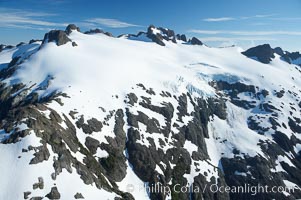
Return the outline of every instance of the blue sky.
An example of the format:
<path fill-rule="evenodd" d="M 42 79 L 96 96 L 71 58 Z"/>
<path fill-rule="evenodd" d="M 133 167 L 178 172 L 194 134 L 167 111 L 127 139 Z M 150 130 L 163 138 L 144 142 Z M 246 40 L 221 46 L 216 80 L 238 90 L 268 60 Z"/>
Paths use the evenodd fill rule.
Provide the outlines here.
<path fill-rule="evenodd" d="M 142 30 L 146 30 L 149 24 L 152 24 L 173 29 L 177 33 L 183 33 L 189 36 L 195 36 L 201 39 L 205 43 L 211 46 L 225 46 L 234 44 L 246 48 L 256 45 L 266 43 L 270 43 L 273 47 L 280 46 L 289 51 L 301 51 L 301 0 L 216 0 L 188 0 L 184 1 L 158 0 L 147 1 L 129 0 L 101 0 L 97 1 L 73 0 L 0 0 L 0 43 L 7 44 L 16 44 L 22 41 L 27 41 L 33 38 L 42 38 L 46 32 L 52 29 L 65 29 L 65 26 L 70 23 L 75 23 L 84 31 L 95 27 L 111 32 L 116 36 L 123 33 L 136 33 Z"/>

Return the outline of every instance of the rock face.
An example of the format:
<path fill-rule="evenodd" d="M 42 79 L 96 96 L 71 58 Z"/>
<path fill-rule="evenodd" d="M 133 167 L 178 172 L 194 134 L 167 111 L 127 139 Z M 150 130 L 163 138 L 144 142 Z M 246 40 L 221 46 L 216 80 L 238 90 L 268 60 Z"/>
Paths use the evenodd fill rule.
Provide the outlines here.
<path fill-rule="evenodd" d="M 187 40 L 186 35 L 183 34 L 179 35 L 181 34 L 177 34 L 176 36 L 178 40 L 183 40 L 181 41 L 187 42 Z"/>
<path fill-rule="evenodd" d="M 162 46 L 165 46 L 165 43 L 163 42 L 163 38 L 161 34 L 156 32 L 156 30 L 157 30 L 155 26 L 151 25 L 148 28 L 147 33 L 146 33 L 148 38 L 149 38 L 154 42 Z"/>
<path fill-rule="evenodd" d="M 170 42 L 167 48 L 155 46 L 163 52 L 173 51 L 168 58 L 176 58 L 167 76 L 171 76 L 172 69 L 180 69 L 174 81 L 168 77 L 157 82 L 139 81 L 140 71 L 122 71 L 122 75 L 113 82 L 107 83 L 112 77 L 101 83 L 96 80 L 91 87 L 82 89 L 75 84 L 68 84 L 56 91 L 55 83 L 63 84 L 65 80 L 72 78 L 73 66 L 60 82 L 58 78 L 64 70 L 59 68 L 59 73 L 55 74 L 52 65 L 43 78 L 18 82 L 15 76 L 25 70 L 27 65 L 31 67 L 27 76 L 32 77 L 32 69 L 39 67 L 32 62 L 40 58 L 43 50 L 38 43 L 24 44 L 15 48 L 14 52 L 24 48 L 29 48 L 25 53 L 13 53 L 11 61 L 1 63 L 0 80 L 0 161 L 2 173 L 0 183 L 3 190 L 0 194 L 0 199 L 13 199 L 11 190 L 17 199 L 94 199 L 98 198 L 120 200 L 166 199 L 185 200 L 213 199 L 217 200 L 240 199 L 301 199 L 301 192 L 297 187 L 301 187 L 301 124 L 301 97 L 300 84 L 297 80 L 301 72 L 297 66 L 293 65 L 300 57 L 300 53 L 289 53 L 279 48 L 271 49 L 267 44 L 243 53 L 267 64 L 275 53 L 287 60 L 285 64 L 288 68 L 288 79 L 279 78 L 275 81 L 262 75 L 260 71 L 250 72 L 256 74 L 256 79 L 250 74 L 244 75 L 244 67 L 236 75 L 230 67 L 221 64 L 214 67 L 220 55 L 207 53 L 214 58 L 208 61 L 198 50 L 198 46 L 193 48 L 188 45 L 204 45 L 196 37 L 188 41 L 185 35 L 176 35 L 172 30 L 150 26 L 147 33 L 140 32 L 137 37 L 149 35 L 147 42 L 153 41 L 163 46 Z M 153 78 L 159 79 L 173 59 L 165 60 L 155 51 L 153 55 L 143 54 L 143 61 L 150 61 L 147 73 L 157 67 L 159 71 Z M 59 45 L 67 44 L 73 37 L 72 31 L 79 30 L 75 25 L 69 25 L 65 31 L 54 31 L 46 34 L 43 43 L 52 41 Z M 247 186 L 254 188 L 258 185 L 283 188 L 292 186 L 295 190 L 275 192 L 225 192 L 222 188 L 239 188 Z M 107 88 L 110 84 L 114 85 L 124 77 L 134 79 L 130 86 L 121 85 L 120 92 L 113 93 Z M 85 84 L 98 74 L 91 70 L 86 75 L 85 70 L 92 69 L 84 63 L 79 66 L 85 69 L 77 78 L 83 78 Z M 103 55 L 108 49 L 101 44 L 100 53 L 94 51 L 90 56 L 104 56 L 99 60 L 103 61 L 108 54 Z M 116 63 L 109 59 L 100 77 L 105 79 L 106 71 Z M 179 60 L 185 53 L 189 55 L 181 68 L 176 68 Z M 121 41 L 127 44 L 153 48 L 154 44 L 145 44 Z M 249 58 L 236 53 L 233 60 L 240 59 L 247 62 Z M 122 68 L 136 63 L 136 60 L 127 63 L 118 61 Z M 116 44 L 122 39 L 101 37 Z M 85 34 L 105 33 L 97 28 Z M 48 60 L 44 58 L 41 69 L 46 70 Z M 272 74 L 281 69 L 267 66 Z M 79 51 L 81 46 L 74 48 L 70 45 L 65 49 Z M 252 67 L 263 67 L 262 63 L 252 62 Z M 50 63 L 58 57 L 52 55 L 46 55 L 51 57 Z M 91 65 L 98 64 L 91 59 L 87 61 Z M 191 79 L 185 77 L 185 73 L 192 73 Z M 95 37 L 87 35 L 81 35 L 86 39 Z M 217 51 L 231 52 L 225 48 Z M 160 66 L 154 66 L 156 62 L 162 62 Z M 218 187 L 222 190 L 211 191 Z M 64 49 L 52 46 L 48 48 Z M 64 60 L 65 64 L 72 61 Z"/>
<path fill-rule="evenodd" d="M 71 42 L 71 41 L 68 37 L 66 32 L 65 31 L 57 30 L 53 30 L 48 33 L 46 33 L 43 40 L 43 44 L 45 43 L 54 42 L 59 46 L 66 44 L 67 42 Z"/>
<path fill-rule="evenodd" d="M 275 58 L 274 53 L 274 51 L 269 44 L 263 44 L 265 45 L 260 45 L 249 49 L 246 51 L 241 53 L 248 57 L 253 58 L 259 59 L 257 60 L 263 63 L 268 64 L 273 59 L 271 58 Z"/>
<path fill-rule="evenodd" d="M 241 53 L 245 55 L 246 56 L 252 58 L 254 58 L 263 63 L 266 64 L 270 63 L 271 60 L 276 57 L 275 56 L 274 53 L 278 54 L 278 55 L 282 57 L 280 58 L 284 61 L 290 64 L 295 64 L 301 66 L 301 54 L 298 52 L 292 52 L 284 51 L 279 47 L 277 47 L 273 49 L 271 47 L 269 44 L 263 44 L 265 45 L 261 45 L 251 48 L 244 52 Z"/>
<path fill-rule="evenodd" d="M 58 187 L 52 187 L 50 193 L 47 194 L 46 197 L 52 200 L 55 200 L 60 199 L 61 196 L 57 188 Z"/>
<path fill-rule="evenodd" d="M 80 32 L 80 28 L 78 27 L 74 24 L 69 24 L 66 28 L 65 32 L 69 35 L 72 31 L 72 30 L 76 30 L 76 31 Z"/>
<path fill-rule="evenodd" d="M 113 36 L 110 32 L 106 32 L 100 29 L 96 28 L 97 29 L 92 29 L 88 31 L 85 32 L 85 34 L 100 34 L 101 33 L 106 35 L 110 37 L 114 37 Z"/>
<path fill-rule="evenodd" d="M 287 52 L 284 52 L 281 58 L 285 61 L 289 63 L 290 64 L 295 64 L 301 66 L 301 56 L 300 52 L 292 52 L 292 53 L 285 51 Z"/>
<path fill-rule="evenodd" d="M 66 28 L 66 30 L 65 31 L 59 30 L 53 30 L 45 34 L 42 44 L 48 43 L 50 42 L 54 42 L 59 46 L 63 45 L 69 42 L 72 42 L 70 38 L 67 36 L 74 30 L 80 32 L 80 28 L 73 24 L 69 24 Z M 74 41 L 72 44 L 73 46 L 77 46 L 77 45 Z"/>
<path fill-rule="evenodd" d="M 190 40 L 189 40 L 192 45 L 203 45 L 203 43 L 198 39 L 194 37 Z"/>

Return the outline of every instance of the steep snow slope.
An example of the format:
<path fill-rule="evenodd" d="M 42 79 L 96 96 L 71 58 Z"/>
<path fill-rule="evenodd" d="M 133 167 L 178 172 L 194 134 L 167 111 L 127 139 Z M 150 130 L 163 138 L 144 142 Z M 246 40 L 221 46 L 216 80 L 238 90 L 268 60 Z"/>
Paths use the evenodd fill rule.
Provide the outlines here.
<path fill-rule="evenodd" d="M 165 46 L 161 46 L 156 43 L 109 37 L 103 34 L 87 35 L 74 30 L 68 36 L 75 46 L 71 42 L 58 46 L 53 42 L 41 44 L 37 42 L 0 52 L 1 74 L 13 67 L 13 73 L 1 76 L 1 92 L 3 105 L 8 107 L 2 116 L 0 153 L 4 155 L 0 159 L 0 169 L 2 174 L 0 199 L 22 199 L 25 191 L 31 197 L 46 196 L 56 186 L 62 199 L 72 199 L 76 193 L 81 193 L 85 199 L 107 198 L 142 199 L 178 199 L 214 199 L 210 190 L 202 194 L 149 193 L 143 186 L 160 182 L 166 186 L 173 186 L 178 183 L 184 186 L 196 183 L 200 186 L 217 183 L 231 186 L 246 183 L 255 184 L 259 183 L 268 184 L 264 176 L 273 176 L 271 183 L 279 185 L 292 184 L 300 185 L 300 180 L 296 181 L 301 169 L 299 153 L 301 143 L 300 132 L 300 98 L 301 78 L 300 67 L 284 62 L 277 54 L 270 64 L 264 64 L 243 55 L 241 49 L 236 47 L 224 48 L 212 48 L 202 45 L 193 45 L 183 42 L 165 41 Z M 289 193 L 281 192 L 268 197 L 300 197 L 298 193 Z M 38 181 L 38 177 L 43 177 L 43 188 L 32 190 L 32 185 Z M 229 198 L 229 194 L 219 194 L 219 198 Z M 260 174 L 256 174 L 262 165 L 266 167 Z M 21 86 L 14 90 L 6 89 L 17 85 Z M 16 63 L 8 63 L 19 56 Z M 9 128 L 4 124 L 8 121 L 12 124 Z M 37 158 L 37 162 L 29 164 L 33 158 Z M 29 145 L 36 147 L 31 151 Z"/>

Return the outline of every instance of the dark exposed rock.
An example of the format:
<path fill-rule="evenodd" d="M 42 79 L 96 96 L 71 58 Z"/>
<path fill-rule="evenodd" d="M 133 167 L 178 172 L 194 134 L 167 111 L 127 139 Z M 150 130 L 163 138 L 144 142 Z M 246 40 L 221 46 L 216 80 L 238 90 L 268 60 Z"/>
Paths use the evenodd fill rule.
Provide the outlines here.
<path fill-rule="evenodd" d="M 183 40 L 181 41 L 187 42 L 187 40 L 186 35 L 183 34 L 179 35 L 181 34 L 177 34 L 176 36 L 178 40 Z"/>
<path fill-rule="evenodd" d="M 84 32 L 84 34 L 95 34 L 104 33 L 104 31 L 100 29 L 96 28 L 97 29 L 92 29 L 88 31 Z"/>
<path fill-rule="evenodd" d="M 203 192 L 195 192 L 191 194 L 192 198 L 190 198 L 196 200 L 201 199 L 217 199 L 226 200 L 230 199 L 229 194 L 226 192 L 217 191 L 216 193 L 211 192 L 209 188 L 213 185 L 217 185 L 220 188 L 226 187 L 227 185 L 226 183 L 222 172 L 218 171 L 219 177 L 217 181 L 217 183 L 215 179 L 212 179 L 210 183 L 207 182 L 206 177 L 205 177 L 201 174 L 197 175 L 199 176 L 194 177 L 194 184 L 193 186 Z M 204 186 L 206 185 L 207 187 Z"/>
<path fill-rule="evenodd" d="M 285 55 L 284 54 L 284 51 L 281 49 L 283 48 L 277 47 L 275 49 L 274 47 L 274 52 L 281 56 Z"/>
<path fill-rule="evenodd" d="M 42 177 L 38 177 L 38 183 L 34 183 L 33 186 L 33 188 L 34 190 L 39 188 L 40 189 L 44 189 L 44 181 Z"/>
<path fill-rule="evenodd" d="M 107 139 L 109 143 L 109 145 L 102 143 L 101 147 L 106 150 L 109 154 L 110 155 L 106 158 L 101 158 L 100 161 L 101 165 L 103 166 L 106 171 L 107 176 L 111 179 L 115 181 L 121 181 L 126 175 L 126 170 L 127 166 L 126 163 L 126 159 L 123 153 L 125 148 L 126 142 L 126 134 L 123 129 L 123 127 L 125 123 L 123 119 L 124 115 L 123 110 L 120 109 L 116 111 L 115 118 L 115 122 L 114 131 L 115 137 L 114 139 L 109 137 L 107 137 Z"/>
<path fill-rule="evenodd" d="M 21 57 L 17 56 L 18 57 L 14 57 L 10 62 L 8 66 L 8 67 L 12 67 L 12 66 L 16 65 Z"/>
<path fill-rule="evenodd" d="M 42 145 L 42 146 L 35 148 L 34 158 L 32 158 L 29 164 L 35 164 L 48 160 L 50 156 L 50 154 L 48 150 L 46 145 Z"/>
<path fill-rule="evenodd" d="M 256 86 L 250 85 L 246 85 L 242 83 L 239 82 L 233 83 L 232 84 L 225 81 L 217 81 L 216 84 L 216 88 L 219 90 L 229 90 L 230 92 L 230 94 L 236 95 L 243 92 L 247 92 L 254 93 L 256 92 L 255 87 Z"/>
<path fill-rule="evenodd" d="M 135 103 L 137 103 L 138 99 L 136 95 L 133 93 L 129 93 L 127 96 L 129 100 L 129 102 L 128 103 L 133 106 L 134 106 Z"/>
<path fill-rule="evenodd" d="M 195 37 L 191 37 L 193 38 L 190 40 L 189 39 L 190 44 L 195 45 L 203 45 L 203 44 L 200 40 Z"/>
<path fill-rule="evenodd" d="M 296 121 L 289 117 L 288 116 L 289 121 L 288 124 L 291 130 L 296 133 L 301 133 L 301 126 L 296 123 Z"/>
<path fill-rule="evenodd" d="M 72 31 L 72 30 L 76 30 L 76 31 L 80 32 L 80 28 L 78 27 L 74 24 L 69 24 L 66 28 L 65 32 L 69 35 Z"/>
<path fill-rule="evenodd" d="M 50 32 L 46 33 L 44 37 L 42 45 L 43 44 L 51 42 L 55 42 L 58 46 L 66 44 L 67 42 L 71 42 L 71 41 L 68 37 L 66 33 L 66 32 L 59 30 L 51 30 Z"/>
<path fill-rule="evenodd" d="M 260 123 L 255 119 L 251 116 L 248 119 L 248 129 L 249 127 L 252 131 L 253 130 L 262 135 L 267 131 L 270 129 L 268 128 L 267 128 L 260 126 Z"/>
<path fill-rule="evenodd" d="M 245 184 L 249 184 L 251 186 L 257 186 L 258 184 L 270 187 L 284 186 L 282 179 L 282 174 L 273 173 L 269 170 L 274 167 L 271 161 L 259 156 L 253 157 L 244 157 L 244 159 L 237 157 L 231 159 L 229 158 L 222 158 L 221 162 L 224 170 L 225 178 L 227 185 L 234 186 L 240 186 Z M 260 193 L 255 194 L 249 193 L 230 193 L 230 199 L 251 199 L 255 198 L 266 199 L 272 198 L 273 199 L 285 199 L 286 197 L 281 193 Z M 242 172 L 246 173 L 246 176 L 239 175 L 235 175 L 235 172 Z M 249 173 L 245 172 L 249 171 Z"/>
<path fill-rule="evenodd" d="M 273 57 L 274 58 L 275 58 L 274 53 L 274 51 L 269 44 L 263 44 L 265 45 L 261 45 L 251 48 L 244 52 L 242 52 L 242 54 L 250 58 L 257 58 L 258 60 L 259 61 L 265 64 L 269 64 Z"/>
<path fill-rule="evenodd" d="M 285 93 L 285 91 L 283 90 L 278 91 L 280 92 L 276 92 L 276 96 L 279 98 L 282 98 Z"/>
<path fill-rule="evenodd" d="M 30 200 L 42 200 L 44 198 L 42 197 L 37 197 L 39 196 L 30 198 Z"/>
<path fill-rule="evenodd" d="M 78 46 L 76 42 L 72 42 L 72 45 L 73 47 Z"/>
<path fill-rule="evenodd" d="M 24 199 L 28 199 L 30 194 L 32 193 L 29 191 L 25 192 L 24 193 Z"/>
<path fill-rule="evenodd" d="M 97 28 L 95 29 L 90 29 L 90 30 L 85 32 L 85 34 L 104 34 L 110 37 L 113 37 L 112 33 L 103 31 L 103 30 Z"/>
<path fill-rule="evenodd" d="M 95 139 L 88 136 L 87 138 L 86 136 L 86 139 L 85 144 L 88 149 L 89 149 L 92 154 L 96 154 L 97 150 L 97 148 L 98 148 L 100 144 L 98 140 Z"/>
<path fill-rule="evenodd" d="M 270 117 L 269 120 L 270 124 L 271 122 L 272 128 L 272 129 L 276 130 L 278 128 L 276 127 L 281 127 L 281 125 L 272 117 Z"/>
<path fill-rule="evenodd" d="M 27 43 L 21 42 L 15 46 L 18 47 L 19 47 Z"/>
<path fill-rule="evenodd" d="M 152 25 L 151 24 L 148 28 L 147 33 L 147 37 L 151 39 L 154 42 L 162 46 L 165 46 L 165 42 L 164 44 L 163 39 L 162 35 L 161 35 L 158 33 L 154 33 L 153 30 L 157 28 L 156 27 Z"/>
<path fill-rule="evenodd" d="M 45 196 L 52 200 L 53 198 L 53 200 L 56 199 L 60 199 L 61 196 L 57 188 L 58 187 L 52 187 L 50 193 L 49 193 Z"/>
<path fill-rule="evenodd" d="M 36 42 L 42 42 L 42 40 L 35 39 L 31 39 L 29 42 L 29 44 L 35 43 Z"/>
<path fill-rule="evenodd" d="M 294 63 L 294 61 L 300 58 L 301 58 L 301 56 L 300 52 L 293 52 L 291 53 L 286 51 L 281 57 L 281 59 L 290 64 Z M 300 66 L 301 66 L 301 63 L 295 63 Z"/>
<path fill-rule="evenodd" d="M 84 199 L 83 195 L 80 193 L 76 193 L 74 196 L 75 199 Z"/>
<path fill-rule="evenodd" d="M 291 151 L 295 151 L 293 149 L 293 145 L 291 143 L 290 139 L 283 133 L 279 131 L 275 131 L 275 134 L 273 134 L 273 137 L 275 141 L 283 150 L 287 152 Z"/>
<path fill-rule="evenodd" d="M 271 104 L 269 103 L 263 103 L 259 105 L 259 108 L 264 111 L 268 112 L 272 112 L 271 113 L 275 111 L 280 111 L 280 110 Z"/>
<path fill-rule="evenodd" d="M 0 52 L 2 52 L 2 51 L 5 47 L 5 45 L 1 44 L 0 47 Z"/>
<path fill-rule="evenodd" d="M 84 118 L 82 115 L 81 117 L 76 123 L 76 124 L 78 128 L 82 128 L 83 132 L 87 134 L 91 134 L 93 132 L 100 132 L 103 126 L 102 123 L 95 118 L 92 118 L 88 120 L 87 119 L 87 123 L 84 123 Z"/>
<path fill-rule="evenodd" d="M 262 94 L 265 99 L 269 94 L 269 91 L 268 91 L 264 89 L 263 89 L 260 94 Z"/>

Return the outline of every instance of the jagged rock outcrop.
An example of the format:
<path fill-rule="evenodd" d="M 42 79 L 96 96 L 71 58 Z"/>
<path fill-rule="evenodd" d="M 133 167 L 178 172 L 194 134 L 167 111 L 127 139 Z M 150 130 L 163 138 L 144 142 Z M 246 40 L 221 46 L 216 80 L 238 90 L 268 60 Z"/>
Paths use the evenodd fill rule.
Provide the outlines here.
<path fill-rule="evenodd" d="M 37 42 L 42 42 L 43 40 L 36 39 L 32 39 L 29 41 L 29 45 L 30 44 Z"/>
<path fill-rule="evenodd" d="M 51 42 L 55 42 L 56 44 L 56 45 L 60 46 L 65 44 L 72 41 L 71 40 L 70 37 L 69 39 L 66 32 L 61 30 L 51 30 L 51 31 L 45 34 L 42 44 L 43 44 Z"/>
<path fill-rule="evenodd" d="M 45 55 L 39 43 L 23 44 L 19 45 L 12 51 L 11 60 L 1 62 L 0 81 L 0 159 L 3 172 L 0 181 L 3 190 L 0 194 L 0 199 L 11 199 L 12 190 L 17 199 L 93 199 L 97 197 L 120 200 L 149 199 L 179 199 L 183 200 L 214 199 L 218 200 L 237 199 L 300 199 L 301 194 L 300 190 L 273 193 L 231 192 L 220 191 L 212 192 L 211 188 L 238 188 L 245 185 L 254 187 L 261 185 L 269 187 L 301 187 L 301 137 L 300 100 L 301 96 L 300 83 L 297 79 L 301 72 L 295 64 L 300 57 L 300 53 L 292 53 L 265 45 L 243 52 L 247 56 L 267 64 L 267 70 L 259 71 L 264 66 L 257 62 L 249 62 L 248 58 L 233 50 L 226 48 L 204 52 L 207 48 L 197 47 L 193 48 L 188 45 L 204 45 L 198 38 L 187 39 L 185 35 L 175 34 L 173 30 L 151 26 L 147 33 L 141 32 L 136 35 L 123 35 L 122 38 L 137 39 L 143 38 L 145 42 L 155 42 L 164 47 L 169 42 L 168 48 L 155 47 L 158 52 L 152 52 L 155 44 L 122 41 L 118 38 L 98 37 L 96 41 L 105 41 L 112 45 L 94 44 L 92 48 L 88 48 L 94 41 L 95 37 L 74 32 L 80 30 L 74 25 L 69 25 L 65 31 L 51 31 L 45 35 L 43 42 L 55 42 L 58 46 L 71 42 L 63 48 L 48 46 L 57 50 L 53 54 Z M 281 59 L 288 62 L 286 71 L 279 67 L 268 67 L 270 59 Z M 61 64 L 55 61 L 59 56 L 56 52 L 67 54 Z M 223 62 L 223 57 L 215 52 L 224 52 L 228 55 L 234 55 Z M 84 37 L 78 44 L 90 41 L 80 47 L 72 39 Z M 85 33 L 90 34 L 105 33 L 98 28 Z M 71 180 L 67 191 L 62 185 L 63 180 Z M 171 191 L 146 190 L 159 186 Z M 236 66 L 236 58 L 247 66 Z M 274 81 L 273 76 L 275 72 L 283 74 Z M 122 76 L 114 77 L 119 69 Z M 18 180 L 26 172 L 26 179 Z M 179 192 L 174 189 L 185 188 Z M 39 74 L 38 78 L 31 74 Z M 197 192 L 189 191 L 197 188 Z M 82 51 L 79 55 L 73 53 Z"/>
<path fill-rule="evenodd" d="M 244 52 L 242 52 L 242 54 L 250 58 L 254 58 L 263 63 L 266 64 L 271 63 L 269 62 L 273 59 L 271 58 L 275 58 L 274 53 L 274 51 L 269 44 L 264 44 L 262 45 L 258 45 L 260 46 L 253 47 Z"/>
<path fill-rule="evenodd" d="M 50 193 L 47 194 L 46 197 L 52 200 L 60 199 L 61 196 L 57 188 L 58 187 L 52 187 Z"/>
<path fill-rule="evenodd" d="M 80 28 L 78 27 L 74 24 L 69 24 L 66 28 L 65 32 L 69 35 L 73 30 L 80 32 Z"/>
<path fill-rule="evenodd" d="M 162 46 L 165 46 L 164 40 L 169 41 L 173 41 L 171 42 L 176 43 L 176 37 L 174 31 L 172 30 L 160 27 L 158 28 L 153 25 L 150 25 L 147 30 L 146 36 L 152 40 L 154 42 Z"/>
<path fill-rule="evenodd" d="M 110 32 L 106 32 L 100 29 L 96 28 L 97 29 L 90 29 L 90 30 L 85 32 L 85 34 L 100 34 L 101 33 L 106 35 L 110 37 L 114 37 L 113 36 Z"/>
<path fill-rule="evenodd" d="M 42 44 L 48 43 L 50 42 L 54 42 L 59 46 L 63 45 L 69 42 L 72 42 L 70 38 L 67 36 L 74 30 L 80 32 L 80 28 L 78 27 L 74 24 L 70 24 L 66 27 L 65 31 L 59 30 L 52 30 L 49 32 L 45 34 Z M 76 46 L 78 45 L 74 42 L 73 41 L 72 46 Z"/>
<path fill-rule="evenodd" d="M 282 48 L 278 47 L 274 48 L 274 49 L 268 44 L 263 44 L 265 45 L 261 45 L 251 48 L 244 52 L 241 53 L 250 58 L 256 59 L 261 62 L 265 64 L 268 64 L 275 57 L 274 53 L 278 54 L 278 55 L 282 57 L 280 58 L 284 61 L 290 64 L 295 64 L 301 66 L 301 54 L 298 52 L 293 52 L 283 51 Z"/>
<path fill-rule="evenodd" d="M 179 35 L 181 34 L 177 34 L 176 36 L 178 40 L 183 40 L 181 41 L 187 42 L 187 40 L 186 35 L 183 34 Z"/>
<path fill-rule="evenodd" d="M 200 40 L 195 37 L 191 37 L 193 38 L 189 40 L 189 43 L 193 45 L 203 45 L 203 44 Z"/>

